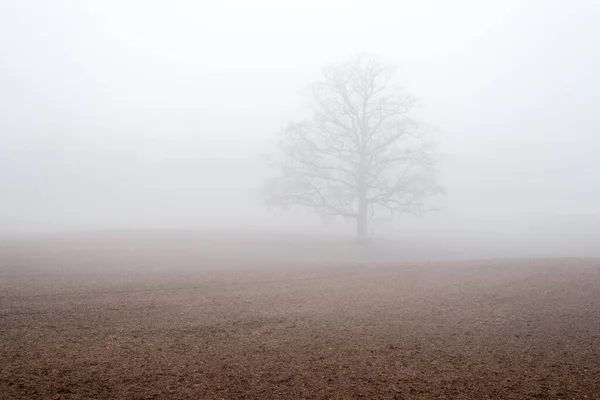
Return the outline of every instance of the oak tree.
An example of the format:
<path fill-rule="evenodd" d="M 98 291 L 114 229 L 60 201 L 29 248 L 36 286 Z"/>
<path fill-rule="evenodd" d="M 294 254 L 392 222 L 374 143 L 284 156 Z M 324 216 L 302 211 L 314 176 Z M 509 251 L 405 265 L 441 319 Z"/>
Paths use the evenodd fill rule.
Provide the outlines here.
<path fill-rule="evenodd" d="M 368 239 L 368 224 L 381 210 L 390 215 L 404 213 L 419 214 L 431 208 L 426 201 L 443 190 L 436 182 L 436 157 L 427 134 L 410 115 L 416 104 L 415 98 L 406 92 L 394 82 L 395 68 L 380 61 L 376 56 L 360 55 L 344 63 L 325 68 L 321 79 L 310 86 L 308 91 L 312 106 L 312 117 L 306 121 L 290 123 L 279 135 L 277 156 L 272 162 L 278 174 L 266 182 L 266 195 L 271 204 L 281 206 L 302 206 L 310 208 L 323 217 L 341 217 L 355 219 L 357 238 L 361 243 Z"/>

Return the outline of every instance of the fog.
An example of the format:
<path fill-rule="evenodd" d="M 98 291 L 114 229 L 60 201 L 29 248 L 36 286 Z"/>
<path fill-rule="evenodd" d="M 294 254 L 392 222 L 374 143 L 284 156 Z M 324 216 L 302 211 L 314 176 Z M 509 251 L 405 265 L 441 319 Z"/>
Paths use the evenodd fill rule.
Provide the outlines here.
<path fill-rule="evenodd" d="M 303 117 L 306 104 L 299 91 L 319 76 L 321 68 L 364 51 L 380 55 L 399 67 L 399 83 L 421 100 L 417 117 L 433 128 L 443 155 L 441 182 L 447 190 L 439 212 L 420 218 L 406 216 L 372 226 L 374 235 L 431 239 L 464 243 L 496 241 L 499 256 L 517 247 L 541 255 L 596 255 L 600 237 L 600 116 L 596 110 L 600 101 L 599 3 L 594 1 L 409 1 L 387 2 L 315 1 L 291 2 L 261 1 L 0 1 L 0 235 L 78 230 L 235 227 L 353 233 L 352 224 L 321 220 L 301 212 L 281 213 L 264 207 L 259 189 L 270 172 L 262 157 L 271 150 L 275 134 L 290 121 Z M 557 243 L 567 246 L 556 254 Z"/>

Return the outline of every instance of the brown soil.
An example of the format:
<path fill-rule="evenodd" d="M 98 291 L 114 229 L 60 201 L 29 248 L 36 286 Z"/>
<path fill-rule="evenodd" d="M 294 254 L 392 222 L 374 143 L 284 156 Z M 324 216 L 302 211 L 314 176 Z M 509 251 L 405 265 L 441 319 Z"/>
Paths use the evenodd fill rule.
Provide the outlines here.
<path fill-rule="evenodd" d="M 111 258 L 88 258 L 75 253 L 18 257 L 13 253 L 0 259 L 0 397 L 4 399 L 271 399 L 600 399 L 600 260 L 548 260 L 322 265 L 239 268 L 205 265 L 188 253 L 187 269 L 169 270 L 168 266 L 143 274 L 143 256 L 137 270 L 84 270 L 84 265 L 100 266 Z M 60 269 L 61 265 L 82 265 L 82 269 Z M 40 268 L 41 259 L 53 264 L 53 268 Z"/>

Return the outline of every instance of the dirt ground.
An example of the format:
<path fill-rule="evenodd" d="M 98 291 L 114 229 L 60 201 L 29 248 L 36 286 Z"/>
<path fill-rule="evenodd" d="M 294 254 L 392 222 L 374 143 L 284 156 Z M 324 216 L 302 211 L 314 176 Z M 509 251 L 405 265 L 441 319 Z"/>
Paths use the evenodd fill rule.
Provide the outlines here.
<path fill-rule="evenodd" d="M 125 257 L 109 246 L 101 248 L 56 249 L 54 245 L 35 252 L 16 246 L 0 251 L 0 399 L 503 399 L 600 399 L 600 259 L 366 263 L 305 262 L 300 265 L 254 262 L 250 268 L 241 261 L 227 266 L 180 249 L 161 254 L 135 249 Z"/>

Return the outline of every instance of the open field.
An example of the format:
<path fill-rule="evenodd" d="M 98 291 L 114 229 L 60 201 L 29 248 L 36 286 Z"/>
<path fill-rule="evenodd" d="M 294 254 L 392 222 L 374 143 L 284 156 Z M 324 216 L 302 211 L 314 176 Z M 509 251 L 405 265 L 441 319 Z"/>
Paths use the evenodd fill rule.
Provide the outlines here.
<path fill-rule="evenodd" d="M 161 237 L 62 237 L 3 242 L 0 247 L 0 399 L 273 399 L 600 399 L 600 259 L 363 262 L 342 246 L 330 251 L 316 250 L 315 244 L 288 243 L 273 236 L 270 247 L 259 248 L 255 242 L 195 241 L 184 235 L 166 241 Z"/>

